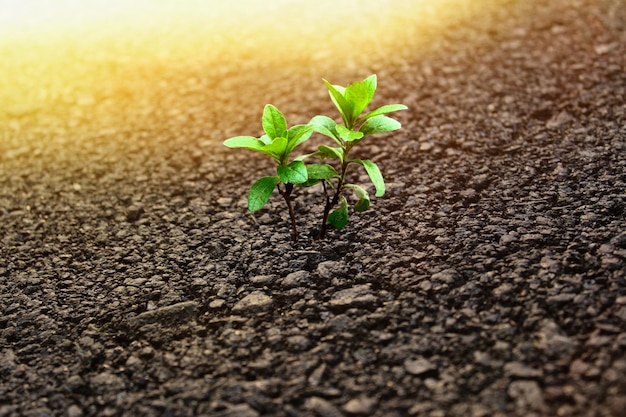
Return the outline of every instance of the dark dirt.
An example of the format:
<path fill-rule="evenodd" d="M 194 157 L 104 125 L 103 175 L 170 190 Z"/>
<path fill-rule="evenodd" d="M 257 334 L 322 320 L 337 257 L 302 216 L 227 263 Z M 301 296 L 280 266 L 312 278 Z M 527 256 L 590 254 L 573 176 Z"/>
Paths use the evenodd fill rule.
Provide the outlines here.
<path fill-rule="evenodd" d="M 206 72 L 186 61 L 155 74 L 146 67 L 127 71 L 120 63 L 117 84 L 88 85 L 94 100 L 59 100 L 53 109 L 12 108 L 2 114 L 0 150 L 0 416 L 377 416 L 622 416 L 626 406 L 626 70 L 626 6 L 621 0 L 544 2 L 506 1 L 433 38 L 426 47 L 399 38 L 400 52 L 359 69 L 324 74 L 322 66 L 300 69 L 225 66 Z M 296 198 L 302 241 L 291 243 L 288 220 L 278 195 L 254 217 L 246 212 L 246 192 L 253 179 L 272 171 L 268 162 L 249 153 L 221 149 L 221 140 L 236 134 L 256 134 L 263 103 L 274 102 L 293 125 L 318 112 L 331 112 L 320 77 L 342 84 L 376 72 L 380 78 L 376 103 L 402 102 L 411 108 L 399 116 L 405 129 L 374 141 L 363 152 L 380 164 L 389 190 L 368 212 L 352 216 L 348 227 L 323 241 L 312 240 L 320 212 L 305 208 L 302 201 L 322 195 L 317 188 Z M 205 106 L 211 99 L 232 116 L 227 125 Z M 249 100 L 243 105 L 231 88 L 238 85 Z M 280 80 L 282 88 L 254 89 Z M 80 86 L 67 97 L 80 96 Z"/>

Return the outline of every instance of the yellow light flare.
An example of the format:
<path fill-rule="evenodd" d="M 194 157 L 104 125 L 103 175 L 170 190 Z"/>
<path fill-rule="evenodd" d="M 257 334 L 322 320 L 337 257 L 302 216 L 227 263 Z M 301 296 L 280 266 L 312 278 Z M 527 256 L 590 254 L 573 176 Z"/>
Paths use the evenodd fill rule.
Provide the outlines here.
<path fill-rule="evenodd" d="M 310 74 L 318 84 L 321 76 L 342 83 L 346 81 L 341 75 L 355 79 L 369 75 L 371 67 L 382 67 L 392 62 L 397 51 L 431 39 L 449 24 L 467 17 L 497 0 L 278 0 L 265 1 L 245 0 L 214 1 L 187 0 L 0 0 L 0 119 L 20 117 L 55 104 L 74 105 L 78 114 L 81 106 L 88 107 L 94 103 L 109 103 L 109 108 L 122 112 L 117 100 L 133 103 L 132 112 L 146 102 L 154 106 L 160 89 L 168 88 L 165 74 L 169 72 L 187 73 L 190 85 L 180 86 L 182 96 L 191 97 L 194 89 L 220 87 L 213 98 L 216 106 L 228 105 L 225 92 L 250 88 L 261 89 L 268 101 L 272 100 L 272 83 L 279 82 L 287 69 L 293 74 Z M 254 83 L 242 76 L 247 72 L 257 73 L 259 79 Z M 104 116 L 92 113 L 91 119 Z M 123 109 L 132 109 L 127 103 Z M 247 105 L 262 106 L 255 102 Z"/>

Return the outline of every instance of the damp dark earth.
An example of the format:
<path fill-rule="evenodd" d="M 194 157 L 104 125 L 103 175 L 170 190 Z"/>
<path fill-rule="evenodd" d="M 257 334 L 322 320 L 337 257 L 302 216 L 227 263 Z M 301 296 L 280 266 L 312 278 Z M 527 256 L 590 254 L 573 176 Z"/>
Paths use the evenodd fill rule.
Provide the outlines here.
<path fill-rule="evenodd" d="M 54 85 L 53 107 L 24 98 L 0 109 L 0 416 L 211 416 L 215 417 L 486 416 L 623 416 L 626 403 L 626 6 L 622 0 L 556 0 L 551 2 L 502 0 L 418 44 L 410 36 L 398 37 L 392 54 L 386 44 L 372 45 L 371 54 L 326 66 L 324 51 L 289 66 L 245 58 L 211 67 L 193 59 L 149 65 L 123 59 L 99 64 L 99 74 L 71 72 L 72 83 Z M 368 141 L 361 152 L 380 166 L 388 189 L 366 212 L 353 214 L 347 227 L 314 240 L 321 213 L 301 203 L 322 198 L 321 187 L 294 191 L 300 241 L 291 242 L 289 218 L 278 195 L 253 215 L 247 211 L 247 191 L 253 181 L 274 169 L 264 156 L 223 147 L 223 140 L 234 135 L 256 135 L 264 103 L 276 104 L 291 123 L 306 123 L 313 114 L 333 112 L 322 78 L 341 85 L 377 73 L 379 85 L 373 105 L 404 102 L 410 109 L 397 114 L 403 129 Z M 368 184 L 367 174 L 353 170 L 351 182 Z M 19 79 L 38 76 L 29 68 L 23 68 Z M 71 62 L 89 61 L 78 53 Z"/>

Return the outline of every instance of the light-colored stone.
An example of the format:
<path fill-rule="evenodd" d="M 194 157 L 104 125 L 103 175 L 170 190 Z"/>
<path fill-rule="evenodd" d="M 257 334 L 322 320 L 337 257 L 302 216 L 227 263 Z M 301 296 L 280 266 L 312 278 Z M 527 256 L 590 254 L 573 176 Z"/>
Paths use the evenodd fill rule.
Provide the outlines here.
<path fill-rule="evenodd" d="M 191 320 L 196 317 L 196 316 L 199 305 L 196 301 L 187 301 L 167 306 L 144 312 L 130 319 L 129 322 L 130 327 L 134 328 L 138 328 L 148 324 L 170 325 L 173 323 L 178 323 Z"/>
<path fill-rule="evenodd" d="M 366 397 L 360 397 L 350 400 L 341 408 L 346 412 L 353 415 L 371 415 L 375 409 L 378 401 L 374 398 Z"/>
<path fill-rule="evenodd" d="M 518 413 L 522 413 L 530 411 L 540 411 L 545 409 L 545 405 L 542 392 L 537 382 L 528 380 L 521 380 L 517 381 L 513 381 L 509 386 L 508 391 L 509 396 L 515 401 L 516 408 Z"/>
<path fill-rule="evenodd" d="M 307 286 L 311 283 L 310 276 L 310 272 L 306 271 L 298 271 L 288 274 L 281 282 L 281 287 L 287 289 L 299 287 Z"/>
<path fill-rule="evenodd" d="M 255 313 L 267 311 L 271 307 L 273 303 L 273 299 L 261 291 L 254 291 L 236 303 L 232 310 L 233 313 Z"/>
<path fill-rule="evenodd" d="M 505 375 L 512 377 L 532 379 L 535 378 L 541 378 L 543 375 L 543 370 L 539 369 L 532 368 L 520 362 L 510 362 L 505 365 L 504 368 Z"/>
<path fill-rule="evenodd" d="M 317 415 L 321 417 L 343 417 L 343 413 L 338 409 L 334 405 L 328 401 L 320 397 L 310 397 L 305 402 L 305 408 L 313 412 Z"/>
<path fill-rule="evenodd" d="M 361 285 L 357 285 L 353 287 L 336 292 L 330 301 L 330 305 L 334 307 L 350 308 L 351 307 L 369 307 L 375 305 L 377 302 L 377 297 L 372 294 L 370 284 L 363 284 Z"/>
<path fill-rule="evenodd" d="M 437 366 L 431 362 L 425 359 L 419 358 L 421 359 L 409 359 L 404 362 L 404 367 L 406 371 L 410 374 L 418 376 L 437 370 Z"/>
<path fill-rule="evenodd" d="M 335 278 L 345 272 L 345 265 L 343 262 L 335 261 L 325 261 L 320 263 L 317 267 L 317 272 L 322 278 L 329 279 Z"/>

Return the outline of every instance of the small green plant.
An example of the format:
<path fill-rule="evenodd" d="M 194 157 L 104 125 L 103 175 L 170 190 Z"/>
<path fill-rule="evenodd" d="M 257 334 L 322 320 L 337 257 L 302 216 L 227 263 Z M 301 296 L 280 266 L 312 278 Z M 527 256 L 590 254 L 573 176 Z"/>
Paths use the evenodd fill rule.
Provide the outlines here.
<path fill-rule="evenodd" d="M 292 201 L 294 186 L 309 187 L 321 182 L 325 195 L 325 200 L 321 226 L 318 235 L 320 239 L 325 237 L 328 224 L 340 230 L 348 223 L 348 202 L 342 192 L 346 189 L 352 190 L 358 199 L 352 208 L 356 212 L 362 212 L 370 208 L 370 198 L 368 192 L 361 186 L 346 182 L 346 175 L 349 165 L 360 165 L 365 169 L 375 188 L 377 197 L 381 197 L 385 192 L 385 183 L 379 168 L 372 160 L 350 159 L 350 151 L 367 136 L 394 131 L 401 127 L 400 122 L 385 115 L 408 108 L 401 104 L 389 104 L 363 114 L 366 108 L 372 100 L 377 87 L 376 74 L 344 87 L 331 84 L 325 80 L 331 99 L 339 111 L 343 123 L 338 123 L 328 116 L 319 115 L 312 118 L 307 125 L 296 125 L 288 129 L 284 115 L 274 105 L 266 104 L 262 118 L 262 126 L 265 134 L 258 138 L 251 136 L 236 136 L 225 141 L 224 145 L 231 148 L 245 148 L 263 153 L 274 159 L 277 164 L 276 175 L 261 178 L 252 185 L 248 194 L 248 208 L 252 213 L 265 205 L 276 187 L 285 200 L 291 221 L 294 242 L 298 240 L 297 226 Z M 336 146 L 320 145 L 316 152 L 291 159 L 290 156 L 296 147 L 310 138 L 314 131 L 331 138 Z M 322 159 L 336 159 L 338 170 L 330 164 L 304 164 L 305 159 L 315 157 Z"/>
<path fill-rule="evenodd" d="M 318 238 L 324 238 L 328 223 L 337 229 L 343 228 L 348 223 L 348 204 L 346 199 L 342 194 L 344 189 L 351 189 L 357 197 L 357 201 L 352 209 L 356 212 L 366 211 L 370 206 L 370 198 L 368 192 L 361 186 L 345 182 L 348 168 L 351 164 L 361 165 L 366 171 L 376 190 L 375 197 L 382 197 L 385 192 L 385 185 L 383 177 L 377 164 L 370 160 L 350 159 L 350 151 L 368 136 L 390 132 L 399 129 L 401 125 L 398 121 L 387 116 L 388 113 L 408 109 L 404 104 L 390 104 L 382 106 L 363 115 L 366 108 L 373 99 L 377 86 L 377 75 L 372 75 L 364 80 L 350 84 L 346 87 L 330 84 L 327 80 L 323 80 L 334 104 L 340 113 L 343 123 L 337 123 L 329 117 L 320 115 L 314 117 L 309 124 L 313 126 L 316 131 L 332 139 L 339 146 L 332 147 L 320 145 L 317 152 L 311 155 L 326 159 L 338 159 L 340 168 L 337 175 L 322 180 L 326 198 L 321 226 L 319 231 Z M 338 203 L 339 207 L 331 212 Z M 334 185 L 333 178 L 337 178 Z"/>
<path fill-rule="evenodd" d="M 274 106 L 270 104 L 265 106 L 262 118 L 262 126 L 265 134 L 258 138 L 251 136 L 236 136 L 225 141 L 224 145 L 231 148 L 244 148 L 260 152 L 269 156 L 275 160 L 277 164 L 275 176 L 269 176 L 261 178 L 252 185 L 248 194 L 248 211 L 255 212 L 266 204 L 276 187 L 286 202 L 291 222 L 294 241 L 298 241 L 298 234 L 295 216 L 291 196 L 294 185 L 306 183 L 309 179 L 307 167 L 301 160 L 290 161 L 290 154 L 297 146 L 309 139 L 315 129 L 309 125 L 296 125 L 288 129 L 285 116 Z"/>

